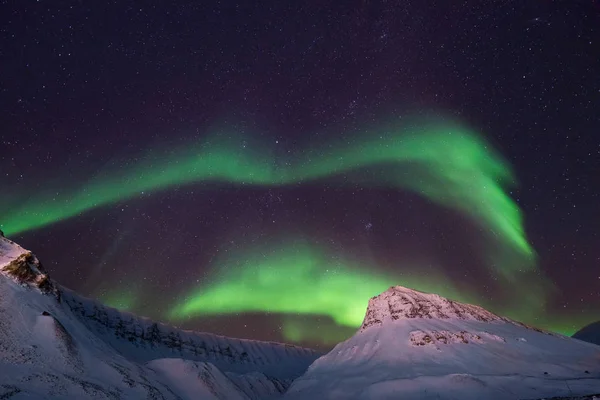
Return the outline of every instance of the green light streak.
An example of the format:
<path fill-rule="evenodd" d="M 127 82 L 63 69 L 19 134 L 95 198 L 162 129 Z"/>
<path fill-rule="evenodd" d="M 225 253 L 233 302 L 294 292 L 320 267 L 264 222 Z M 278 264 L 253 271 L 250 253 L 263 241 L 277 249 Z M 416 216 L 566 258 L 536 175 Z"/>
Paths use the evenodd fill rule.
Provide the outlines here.
<path fill-rule="evenodd" d="M 475 293 L 472 289 L 464 290 L 456 286 L 445 276 L 432 270 L 429 266 L 401 266 L 394 272 L 383 273 L 382 266 L 373 262 L 367 263 L 350 261 L 350 256 L 343 258 L 305 240 L 289 241 L 282 243 L 264 245 L 217 262 L 214 276 L 205 284 L 193 289 L 170 310 L 165 319 L 177 322 L 195 316 L 208 316 L 260 312 L 276 313 L 282 316 L 282 336 L 289 341 L 299 343 L 318 342 L 324 344 L 335 344 L 350 337 L 361 324 L 370 298 L 381 293 L 393 285 L 400 285 L 426 292 L 435 293 L 453 300 L 479 305 L 493 312 L 537 327 L 569 336 L 581 327 L 594 320 L 598 316 L 588 312 L 577 316 L 569 315 L 548 315 L 542 307 L 542 302 L 522 290 L 523 282 L 518 291 L 514 288 L 513 303 L 501 304 Z"/>
<path fill-rule="evenodd" d="M 298 317 L 287 315 L 283 317 L 282 330 L 282 335 L 286 341 L 297 343 L 332 345 L 339 343 L 351 337 L 356 331 L 356 327 L 350 327 L 338 325 L 330 319 L 326 317 L 314 318 L 316 317 Z"/>
<path fill-rule="evenodd" d="M 197 290 L 172 309 L 168 317 L 175 321 L 191 315 L 201 315 L 205 316 L 249 312 L 268 312 L 286 314 L 298 314 L 329 317 L 338 325 L 356 327 L 362 324 L 369 298 L 381 293 L 391 286 L 390 282 L 458 299 L 468 300 L 449 281 L 440 276 L 417 277 L 409 275 L 387 275 L 331 255 L 302 241 L 278 246 L 278 250 L 258 249 L 225 262 L 216 269 L 221 272 L 212 284 Z"/>
<path fill-rule="evenodd" d="M 401 129 L 393 128 L 370 132 L 342 144 L 325 143 L 320 148 L 301 150 L 287 162 L 278 166 L 266 150 L 253 151 L 240 145 L 247 139 L 210 140 L 199 147 L 190 147 L 170 152 L 168 157 L 152 156 L 122 169 L 97 176 L 78 189 L 45 196 L 38 193 L 30 201 L 8 211 L 2 217 L 2 227 L 6 235 L 14 235 L 73 217 L 92 209 L 135 197 L 141 193 L 162 190 L 174 186 L 196 182 L 219 181 L 242 185 L 287 185 L 343 175 L 341 182 L 357 179 L 353 172 L 379 166 L 386 166 L 381 174 L 372 177 L 366 184 L 412 190 L 441 205 L 462 212 L 499 239 L 505 247 L 521 255 L 526 260 L 513 268 L 532 268 L 534 253 L 526 238 L 519 208 L 505 191 L 505 187 L 513 184 L 514 178 L 507 164 L 476 134 L 460 126 L 447 123 L 439 123 Z M 509 271 L 515 263 L 500 266 L 499 271 Z M 414 174 L 406 175 L 406 166 L 416 167 Z"/>
<path fill-rule="evenodd" d="M 124 311 L 131 311 L 137 304 L 137 294 L 132 290 L 113 290 L 103 294 L 100 298 L 101 302 L 106 305 L 113 308 Z"/>
<path fill-rule="evenodd" d="M 280 186 L 306 183 L 326 179 L 341 184 L 385 187 L 413 191 L 434 203 L 461 213 L 481 227 L 486 265 L 515 291 L 515 302 L 523 309 L 518 313 L 528 320 L 541 309 L 548 287 L 536 270 L 535 253 L 526 237 L 520 209 L 506 191 L 516 183 L 511 167 L 479 135 L 460 125 L 445 121 L 400 127 L 384 127 L 336 142 L 325 142 L 314 148 L 300 148 L 284 160 L 278 160 L 266 145 L 248 146 L 248 137 L 223 134 L 215 135 L 204 143 L 171 150 L 161 156 L 154 153 L 127 163 L 115 163 L 127 166 L 117 169 L 108 168 L 79 187 L 58 191 L 54 188 L 39 189 L 27 194 L 11 194 L 11 201 L 5 201 L 0 227 L 9 236 L 44 227 L 79 215 L 87 211 L 150 193 L 192 183 L 223 182 L 237 185 Z M 350 262 L 332 261 L 311 246 L 279 248 L 276 259 L 255 254 L 243 262 L 237 261 L 231 276 L 221 276 L 219 282 L 207 288 L 173 310 L 171 317 L 176 318 L 195 313 L 213 314 L 252 311 L 265 311 L 329 316 L 340 326 L 358 326 L 362 319 L 368 298 L 396 284 L 441 294 L 459 300 L 467 300 L 443 278 L 373 274 Z M 121 299 L 112 304 L 130 304 L 131 300 Z M 294 336 L 293 329 L 288 327 L 288 335 Z"/>

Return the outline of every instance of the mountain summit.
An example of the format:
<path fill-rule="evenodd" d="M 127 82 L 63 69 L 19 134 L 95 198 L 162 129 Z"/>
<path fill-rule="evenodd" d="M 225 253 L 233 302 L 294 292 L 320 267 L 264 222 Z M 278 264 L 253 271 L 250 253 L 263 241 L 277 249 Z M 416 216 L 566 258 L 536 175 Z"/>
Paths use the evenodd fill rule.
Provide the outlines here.
<path fill-rule="evenodd" d="M 37 257 L 14 242 L 4 237 L 3 234 L 0 234 L 0 271 L 11 277 L 19 283 L 35 286 L 46 292 L 55 290 Z"/>
<path fill-rule="evenodd" d="M 370 327 L 380 325 L 387 321 L 395 321 L 403 319 L 450 319 L 469 320 L 486 322 L 497 321 L 506 321 L 506 319 L 496 315 L 478 306 L 460 303 L 447 299 L 436 294 L 426 293 L 400 286 L 394 286 L 377 296 L 370 299 L 364 321 L 360 329 L 362 331 Z"/>

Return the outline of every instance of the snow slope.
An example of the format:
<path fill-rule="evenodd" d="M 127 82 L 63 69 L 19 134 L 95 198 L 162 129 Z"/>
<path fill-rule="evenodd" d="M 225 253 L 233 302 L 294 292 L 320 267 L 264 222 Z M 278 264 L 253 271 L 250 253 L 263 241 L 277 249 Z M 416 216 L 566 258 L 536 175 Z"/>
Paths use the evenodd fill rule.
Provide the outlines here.
<path fill-rule="evenodd" d="M 600 321 L 598 321 L 587 325 L 571 336 L 574 338 L 591 343 L 596 344 L 600 346 Z"/>
<path fill-rule="evenodd" d="M 600 392 L 600 347 L 562 336 L 541 331 L 496 315 L 476 306 L 455 302 L 433 294 L 428 294 L 397 286 L 370 300 L 362 327 L 353 337 L 337 345 L 332 351 L 315 361 L 303 376 L 295 380 L 284 396 L 285 400 L 310 398 L 329 399 L 534 399 L 542 397 L 583 395 Z"/>
<path fill-rule="evenodd" d="M 0 235 L 0 398 L 113 399 L 263 399 L 279 395 L 319 356 L 313 350 L 283 344 L 236 339 L 210 334 L 179 330 L 141 317 L 111 309 L 59 286 L 48 278 L 36 256 Z"/>

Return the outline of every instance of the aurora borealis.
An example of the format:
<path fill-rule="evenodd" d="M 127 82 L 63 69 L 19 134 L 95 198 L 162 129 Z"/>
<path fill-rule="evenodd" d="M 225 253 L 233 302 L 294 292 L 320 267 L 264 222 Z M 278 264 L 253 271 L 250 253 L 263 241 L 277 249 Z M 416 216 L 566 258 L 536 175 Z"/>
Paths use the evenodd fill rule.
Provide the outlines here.
<path fill-rule="evenodd" d="M 17 234 L 72 217 L 90 209 L 125 200 L 147 191 L 155 191 L 191 182 L 221 181 L 241 185 L 275 186 L 295 184 L 341 174 L 348 174 L 359 169 L 381 164 L 385 167 L 380 176 L 373 174 L 366 185 L 380 185 L 412 190 L 439 204 L 459 210 L 482 224 L 490 231 L 500 236 L 507 246 L 529 258 L 533 257 L 533 251 L 526 239 L 519 210 L 502 187 L 514 184 L 514 178 L 507 164 L 496 155 L 475 135 L 459 127 L 440 125 L 431 127 L 411 128 L 417 132 L 406 135 L 392 131 L 375 132 L 375 139 L 352 142 L 344 146 L 326 145 L 332 152 L 315 150 L 320 156 L 278 166 L 263 152 L 218 145 L 213 148 L 209 144 L 202 146 L 196 151 L 174 151 L 169 159 L 153 163 L 144 161 L 112 176 L 93 178 L 81 188 L 44 198 L 37 197 L 8 212 L 2 226 L 7 234 Z M 403 163 L 414 163 L 418 169 L 409 176 L 402 167 Z M 343 175 L 344 182 L 352 182 L 352 176 Z"/>
<path fill-rule="evenodd" d="M 171 316 L 176 319 L 195 314 L 219 314 L 255 311 L 265 311 L 284 314 L 306 314 L 330 317 L 339 325 L 355 328 L 361 324 L 365 314 L 366 300 L 386 290 L 389 286 L 389 282 L 402 280 L 404 285 L 420 288 L 455 298 L 461 297 L 458 291 L 434 276 L 412 278 L 408 277 L 401 278 L 366 272 L 358 266 L 353 266 L 343 259 L 333 259 L 323 252 L 309 246 L 305 243 L 291 243 L 277 246 L 277 251 L 265 258 L 264 251 L 257 251 L 253 254 L 245 254 L 239 259 L 229 260 L 228 264 L 236 266 L 219 278 L 214 286 L 198 290 L 189 300 L 174 308 Z"/>
<path fill-rule="evenodd" d="M 596 267 L 600 258 L 596 225 L 598 146 L 594 133 L 600 123 L 592 97 L 597 61 L 587 49 L 596 16 L 594 10 L 533 2 L 522 9 L 503 5 L 491 10 L 474 1 L 463 7 L 424 3 L 399 6 L 312 4 L 231 7 L 215 3 L 201 7 L 187 1 L 134 9 L 118 5 L 83 5 L 16 10 L 7 28 L 14 40 L 0 39 L 7 54 L 19 54 L 0 67 L 3 76 L 13 77 L 0 96 L 4 105 L 0 146 L 0 230 L 34 251 L 58 282 L 109 305 L 189 328 L 258 339 L 281 340 L 326 347 L 349 336 L 360 325 L 368 299 L 393 285 L 402 285 L 481 305 L 495 312 L 567 334 L 600 317 L 600 276 Z M 564 15 L 584 24 L 575 34 Z M 560 31 L 567 44 L 548 39 Z M 564 69 L 568 58 L 579 70 Z M 43 42 L 33 27 L 44 27 Z"/>
<path fill-rule="evenodd" d="M 266 151 L 253 151 L 231 146 L 205 144 L 195 151 L 173 151 L 168 159 L 151 162 L 145 160 L 113 175 L 93 178 L 83 187 L 26 202 L 10 212 L 2 225 L 7 234 L 17 234 L 75 216 L 90 209 L 128 199 L 146 191 L 155 191 L 191 182 L 221 181 L 241 185 L 275 186 L 295 184 L 349 172 L 379 164 L 386 165 L 382 176 L 374 175 L 366 185 L 382 185 L 413 190 L 442 205 L 457 209 L 468 214 L 502 236 L 509 246 L 529 257 L 534 254 L 525 237 L 519 209 L 505 192 L 503 185 L 514 185 L 514 178 L 507 164 L 495 154 L 476 136 L 459 127 L 439 125 L 434 127 L 412 128 L 418 132 L 405 135 L 392 131 L 374 132 L 375 139 L 351 142 L 344 146 L 324 145 L 335 150 L 328 152 L 314 150 L 320 156 L 276 167 Z M 421 171 L 417 171 L 418 180 L 407 178 L 402 163 L 414 163 Z M 343 180 L 352 181 L 346 174 Z"/>
<path fill-rule="evenodd" d="M 132 198 L 140 194 L 169 189 L 177 185 L 215 181 L 233 185 L 267 187 L 297 185 L 333 177 L 333 184 L 342 185 L 381 186 L 398 190 L 411 190 L 440 205 L 456 210 L 480 225 L 492 240 L 482 259 L 511 285 L 520 285 L 524 270 L 535 269 L 535 253 L 525 236 L 520 210 L 504 189 L 515 185 L 515 179 L 508 164 L 476 134 L 456 124 L 438 122 L 377 131 L 365 134 L 366 140 L 350 140 L 342 145 L 324 144 L 325 149 L 297 150 L 303 157 L 292 154 L 279 165 L 269 158 L 269 151 L 244 148 L 233 144 L 243 142 L 242 138 L 228 139 L 226 144 L 215 135 L 203 145 L 169 152 L 168 159 L 150 161 L 143 158 L 139 162 L 112 175 L 91 178 L 82 188 L 57 194 L 47 199 L 37 197 L 8 212 L 2 227 L 7 234 L 11 235 L 38 228 L 76 216 L 86 211 Z M 351 317 L 336 311 L 335 298 L 348 303 L 342 295 L 332 294 L 330 300 L 312 309 L 298 309 L 299 301 L 289 289 L 279 293 L 261 280 L 253 282 L 251 276 L 260 276 L 273 284 L 278 283 L 277 279 L 268 279 L 278 262 L 284 264 L 298 286 L 297 296 L 323 278 L 314 272 L 319 259 L 307 248 L 299 254 L 289 255 L 288 250 L 275 247 L 275 251 L 284 253 L 280 259 L 271 260 L 265 265 L 258 261 L 242 266 L 238 285 L 228 282 L 213 294 L 202 294 L 201 301 L 182 307 L 179 316 L 197 312 L 215 314 L 242 311 L 268 311 L 284 313 L 305 313 L 317 315 L 328 307 L 333 307 L 329 312 L 336 322 L 346 325 L 359 325 L 364 309 L 365 300 L 384 290 L 394 278 L 367 277 L 345 270 L 338 274 L 348 281 L 326 280 L 324 286 L 341 284 L 348 292 L 360 282 L 368 285 L 360 296 Z M 214 300 L 236 290 L 242 293 L 247 289 L 246 294 L 234 298 L 242 304 L 223 304 L 218 308 Z M 131 304 L 133 295 L 120 295 L 119 301 L 109 300 L 109 304 Z M 538 300 L 543 293 L 529 286 Z M 253 299 L 252 292 L 264 296 L 267 291 L 269 296 Z M 461 297 L 455 289 L 450 297 Z M 429 285 L 416 285 L 425 290 Z M 499 251 L 490 249 L 500 247 Z"/>

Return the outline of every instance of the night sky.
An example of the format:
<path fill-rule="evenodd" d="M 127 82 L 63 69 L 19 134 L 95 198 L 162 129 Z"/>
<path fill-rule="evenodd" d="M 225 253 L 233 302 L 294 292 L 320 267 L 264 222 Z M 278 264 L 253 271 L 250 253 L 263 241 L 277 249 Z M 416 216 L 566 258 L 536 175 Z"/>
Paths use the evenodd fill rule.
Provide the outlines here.
<path fill-rule="evenodd" d="M 325 349 L 351 335 L 361 323 L 368 299 L 393 285 L 402 285 L 482 305 L 492 311 L 568 335 L 600 316 L 600 3 L 596 1 L 472 1 L 337 2 L 333 1 L 197 2 L 128 2 L 4 1 L 0 6 L 0 225 L 7 236 L 35 252 L 53 278 L 72 289 L 112 306 L 182 327 L 241 337 L 299 343 Z"/>

